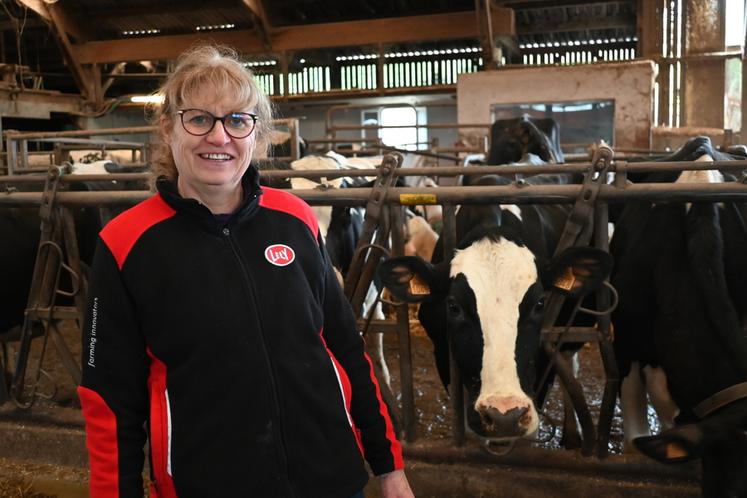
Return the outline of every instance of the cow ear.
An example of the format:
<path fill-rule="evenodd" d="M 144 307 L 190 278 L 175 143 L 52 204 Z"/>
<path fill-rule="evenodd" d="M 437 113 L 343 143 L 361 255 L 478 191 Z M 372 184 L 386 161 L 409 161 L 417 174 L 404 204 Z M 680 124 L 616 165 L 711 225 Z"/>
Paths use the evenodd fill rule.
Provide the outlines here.
<path fill-rule="evenodd" d="M 637 449 L 647 456 L 663 463 L 676 463 L 689 461 L 702 457 L 703 433 L 699 426 L 692 423 L 665 431 L 660 435 L 635 438 L 633 442 Z"/>
<path fill-rule="evenodd" d="M 443 268 L 439 265 L 435 267 L 421 258 L 413 256 L 403 256 L 386 260 L 379 266 L 378 274 L 383 283 L 397 299 L 411 303 L 416 303 L 433 300 L 441 297 L 443 285 Z"/>
<path fill-rule="evenodd" d="M 543 272 L 542 280 L 546 289 L 554 288 L 574 296 L 582 296 L 599 287 L 604 280 L 608 277 L 611 271 L 613 262 L 612 257 L 606 252 L 599 249 L 588 247 L 572 247 L 567 249 L 553 259 L 547 266 Z"/>

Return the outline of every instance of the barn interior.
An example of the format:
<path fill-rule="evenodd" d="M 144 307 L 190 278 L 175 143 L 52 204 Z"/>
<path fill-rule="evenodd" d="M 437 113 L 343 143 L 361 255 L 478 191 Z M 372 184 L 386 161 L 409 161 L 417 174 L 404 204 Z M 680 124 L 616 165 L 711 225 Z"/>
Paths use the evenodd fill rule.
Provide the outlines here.
<path fill-rule="evenodd" d="M 205 41 L 233 47 L 276 107 L 276 129 L 290 139 L 290 148 L 276 154 L 276 160 L 298 160 L 302 154 L 323 155 L 331 151 L 348 158 L 380 158 L 385 152 L 400 151 L 430 167 L 464 165 L 464 158 L 490 154 L 492 122 L 520 117 L 552 118 L 560 124 L 559 146 L 569 162 L 589 162 L 601 142 L 609 146 L 618 157 L 663 154 L 677 149 L 693 136 L 707 136 L 721 150 L 746 142 L 747 116 L 742 110 L 745 99 L 745 1 L 737 0 L 315 0 L 0 0 L 0 184 L 8 194 L 0 209 L 20 198 L 10 176 L 47 175 L 49 168 L 71 162 L 113 161 L 140 174 L 148 171 L 158 139 L 151 117 L 158 87 L 173 70 L 180 53 Z M 639 456 L 615 454 L 602 458 L 576 452 L 563 457 L 522 447 L 500 457 L 450 432 L 444 406 L 435 416 L 410 405 L 415 417 L 439 420 L 447 434 L 436 441 L 401 429 L 415 496 L 588 496 L 589 488 L 614 496 L 698 496 L 697 471 L 692 467 L 676 468 L 654 465 Z M 29 409 L 0 403 L 0 497 L 3 479 L 61 497 L 86 496 L 85 449 L 77 401 L 68 399 L 61 404 L 46 400 Z M 387 348 L 393 365 L 409 349 L 390 334 Z M 396 390 L 408 388 L 406 378 L 397 378 L 392 391 L 400 404 L 414 403 Z M 429 364 L 429 345 L 423 335 L 412 344 L 427 350 L 422 355 Z M 379 496 L 374 483 L 365 491 L 368 498 Z M 41 193 L 27 203 L 36 207 L 44 202 Z M 75 385 L 60 366 L 62 384 Z M 604 384 L 591 378 L 585 391 Z M 447 406 L 451 401 L 440 392 L 437 398 Z"/>

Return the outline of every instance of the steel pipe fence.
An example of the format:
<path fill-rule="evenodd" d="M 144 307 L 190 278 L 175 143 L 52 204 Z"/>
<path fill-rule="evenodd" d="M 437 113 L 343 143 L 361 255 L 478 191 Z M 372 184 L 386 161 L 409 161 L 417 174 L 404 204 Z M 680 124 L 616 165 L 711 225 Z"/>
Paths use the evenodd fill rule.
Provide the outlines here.
<path fill-rule="evenodd" d="M 390 206 L 403 206 L 429 204 L 439 204 L 445 207 L 444 238 L 450 239 L 454 237 L 453 207 L 459 204 L 569 204 L 575 202 L 582 189 L 582 185 L 530 185 L 517 182 L 504 186 L 443 186 L 436 188 L 413 188 L 391 187 L 382 201 Z M 654 202 L 729 201 L 747 202 L 747 185 L 744 173 L 740 182 L 712 184 L 618 184 L 600 186 L 597 206 L 606 209 L 606 204 L 643 201 Z M 398 176 L 435 174 L 441 176 L 473 175 L 491 173 L 507 174 L 582 173 L 589 170 L 590 164 L 575 165 L 448 167 L 399 169 Z M 56 194 L 56 202 L 62 205 L 80 206 L 132 205 L 154 195 L 150 190 L 124 191 L 78 192 L 61 191 Z M 747 161 L 664 163 L 655 162 L 641 163 L 629 163 L 618 161 L 613 164 L 613 169 L 619 173 L 653 171 L 703 170 L 718 169 L 738 172 L 747 169 Z M 293 193 L 312 205 L 349 206 L 365 206 L 371 194 L 371 188 L 321 190 L 294 190 Z M 379 169 L 365 170 L 320 170 L 312 172 L 288 171 L 262 171 L 262 175 L 269 177 L 295 177 L 318 178 L 346 176 L 375 176 Z M 4 206 L 39 206 L 42 201 L 42 192 L 18 192 L 11 189 L 5 192 L 0 191 L 0 209 Z M 128 180 L 145 179 L 148 174 L 122 174 L 118 175 L 86 175 L 61 177 L 62 182 Z M 44 181 L 44 177 L 0 177 L 0 186 Z M 398 325 L 382 323 L 380 328 L 401 333 Z M 595 246 L 607 248 L 606 231 L 602 239 L 595 240 Z M 407 441 L 414 441 L 414 428 L 408 428 Z M 600 227 L 607 225 L 603 215 L 594 221 Z M 464 434 L 454 439 L 455 446 L 463 445 Z M 581 338 L 594 332 L 578 330 Z M 403 362 L 402 367 L 411 369 L 411 362 Z"/>

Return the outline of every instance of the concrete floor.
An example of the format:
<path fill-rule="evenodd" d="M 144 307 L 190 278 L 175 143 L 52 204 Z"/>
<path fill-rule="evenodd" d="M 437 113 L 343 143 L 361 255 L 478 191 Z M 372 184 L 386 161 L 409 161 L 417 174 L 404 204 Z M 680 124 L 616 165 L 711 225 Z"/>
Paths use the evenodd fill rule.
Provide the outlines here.
<path fill-rule="evenodd" d="M 683 498 L 700 496 L 695 467 L 665 467 L 636 456 L 615 455 L 603 460 L 582 457 L 576 452 L 520 447 L 504 457 L 496 457 L 469 443 L 465 448 L 452 448 L 442 442 L 420 442 L 406 446 L 407 473 L 416 496 L 420 498 L 467 497 L 512 497 L 604 498 L 630 497 Z M 40 410 L 31 414 L 4 407 L 0 411 L 0 491 L 4 482 L 14 481 L 33 484 L 34 491 L 61 498 L 79 498 L 88 497 L 85 442 L 79 411 L 65 408 Z M 377 480 L 373 478 L 365 490 L 366 498 L 378 498 L 380 494 Z"/>

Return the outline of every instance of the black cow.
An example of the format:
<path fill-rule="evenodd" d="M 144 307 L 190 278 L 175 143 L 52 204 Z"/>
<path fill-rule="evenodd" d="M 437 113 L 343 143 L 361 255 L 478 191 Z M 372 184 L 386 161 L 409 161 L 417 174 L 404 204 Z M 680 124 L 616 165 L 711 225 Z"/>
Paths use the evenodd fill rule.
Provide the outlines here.
<path fill-rule="evenodd" d="M 627 441 L 633 440 L 637 448 L 660 461 L 677 462 L 702 458 L 704 495 L 708 497 L 747 497 L 747 399 L 740 399 L 706 415 L 697 410 L 698 405 L 716 393 L 735 384 L 747 382 L 747 310 L 747 206 L 742 203 L 693 203 L 635 203 L 626 205 L 617 223 L 610 247 L 617 263 L 611 279 L 619 294 L 619 305 L 612 316 L 616 334 L 615 347 L 622 379 L 621 402 Z M 659 172 L 649 174 L 645 182 L 717 183 L 731 179 L 717 171 Z M 645 393 L 642 389 L 643 380 L 649 385 L 654 384 L 652 402 L 659 412 L 674 419 L 676 426 L 650 437 L 645 412 Z M 680 160 L 692 160 L 702 157 L 722 160 L 730 157 L 715 151 L 706 137 L 697 137 L 675 155 Z"/>
<path fill-rule="evenodd" d="M 518 118 L 497 120 L 491 126 L 491 143 L 487 158 L 488 164 L 495 165 L 506 164 L 519 161 L 528 154 L 533 154 L 547 163 L 564 163 L 564 157 L 560 147 L 559 128 L 556 122 L 550 118 L 532 118 L 525 115 Z"/>
<path fill-rule="evenodd" d="M 565 275 L 573 283 L 568 293 L 580 297 L 598 286 L 611 270 L 611 260 L 608 254 L 592 248 L 571 248 L 552 258 L 569 210 L 564 206 L 538 205 L 508 206 L 462 206 L 457 215 L 458 251 L 441 261 L 438 247 L 432 264 L 415 257 L 399 257 L 387 261 L 379 268 L 382 279 L 395 296 L 409 302 L 420 302 L 419 319 L 433 342 L 438 371 L 445 385 L 449 384 L 449 336 L 469 399 L 468 424 L 475 433 L 486 438 L 513 438 L 527 436 L 537 431 L 539 421 L 533 398 L 538 373 L 543 371 L 547 361 L 540 345 L 540 331 L 545 291 Z M 506 180 L 492 175 L 479 178 L 477 185 L 502 185 Z M 536 184 L 544 182 L 542 177 L 531 177 L 528 182 Z"/>

